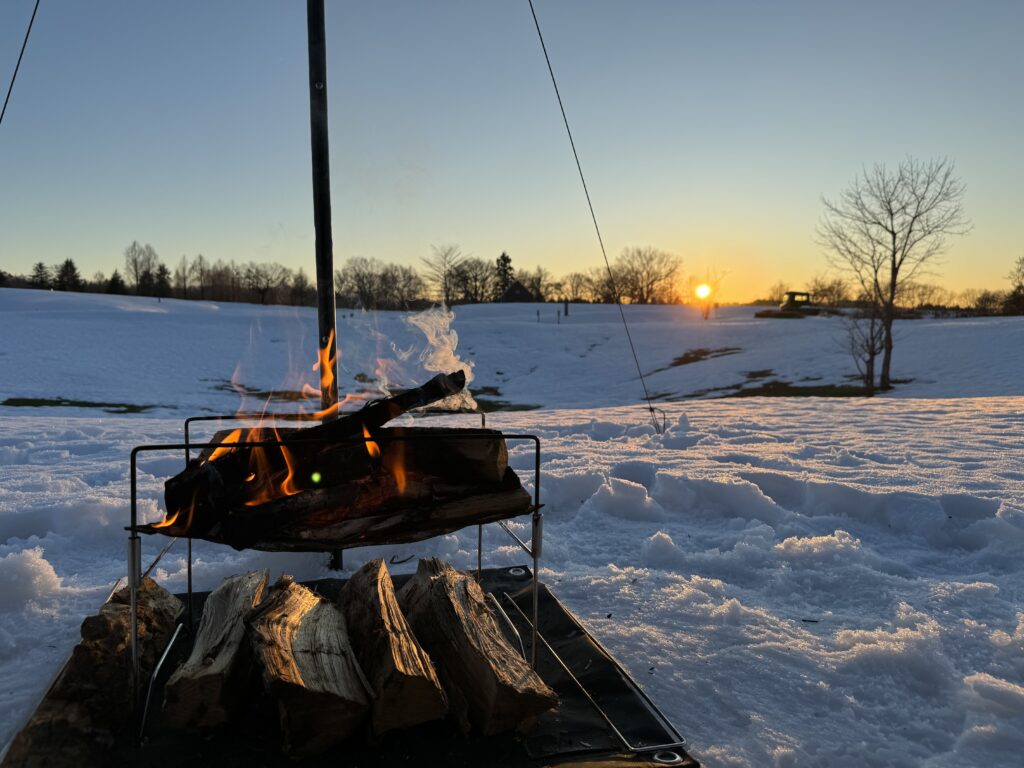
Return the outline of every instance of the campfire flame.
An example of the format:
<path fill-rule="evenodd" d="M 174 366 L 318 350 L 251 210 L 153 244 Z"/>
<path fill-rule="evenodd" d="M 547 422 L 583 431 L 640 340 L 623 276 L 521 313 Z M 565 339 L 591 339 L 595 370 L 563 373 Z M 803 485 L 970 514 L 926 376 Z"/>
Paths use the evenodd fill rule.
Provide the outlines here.
<path fill-rule="evenodd" d="M 381 451 L 379 446 L 373 439 L 367 439 L 364 443 L 367 451 L 371 458 L 378 459 L 381 457 Z M 371 438 L 371 434 L 365 425 L 362 425 L 363 438 Z"/>
<path fill-rule="evenodd" d="M 238 443 L 243 433 L 243 429 L 234 429 L 210 455 L 207 461 L 212 461 L 231 452 L 234 448 L 225 446 L 230 446 Z"/>
<path fill-rule="evenodd" d="M 385 462 L 385 466 L 395 479 L 397 488 L 399 495 L 404 495 L 408 484 L 405 466 L 405 444 L 401 441 L 395 441 L 390 444 L 387 456 Z"/>

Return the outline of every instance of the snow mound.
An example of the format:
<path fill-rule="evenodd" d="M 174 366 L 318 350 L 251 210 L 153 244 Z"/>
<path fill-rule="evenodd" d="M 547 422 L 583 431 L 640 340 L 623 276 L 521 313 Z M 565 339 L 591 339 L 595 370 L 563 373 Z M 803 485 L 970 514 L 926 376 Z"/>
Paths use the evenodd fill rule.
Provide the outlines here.
<path fill-rule="evenodd" d="M 678 568 L 681 564 L 685 557 L 682 551 L 674 542 L 671 536 L 664 531 L 658 531 L 642 543 L 642 561 L 644 565 L 652 568 L 668 570 Z"/>
<path fill-rule="evenodd" d="M 690 427 L 688 416 L 684 413 L 679 415 L 677 422 L 673 426 L 669 427 L 661 437 L 662 446 L 666 448 L 685 449 L 695 446 L 708 436 L 704 433 L 694 430 Z"/>
<path fill-rule="evenodd" d="M 29 603 L 55 597 L 61 590 L 61 581 L 53 567 L 43 556 L 43 550 L 40 546 L 10 553 L 0 558 L 0 612 L 8 612 L 20 610 Z"/>
<path fill-rule="evenodd" d="M 660 504 L 648 495 L 647 488 L 642 484 L 610 476 L 584 505 L 583 509 L 622 519 L 636 521 L 663 521 L 667 514 Z"/>
<path fill-rule="evenodd" d="M 969 701 L 977 709 L 1003 717 L 1024 718 L 1024 686 L 1016 684 L 984 672 L 980 672 L 964 677 L 964 683 Z"/>
<path fill-rule="evenodd" d="M 860 540 L 843 530 L 836 530 L 832 535 L 805 537 L 790 537 L 775 545 L 774 550 L 789 562 L 815 562 L 831 561 L 845 563 L 862 559 L 864 554 Z"/>

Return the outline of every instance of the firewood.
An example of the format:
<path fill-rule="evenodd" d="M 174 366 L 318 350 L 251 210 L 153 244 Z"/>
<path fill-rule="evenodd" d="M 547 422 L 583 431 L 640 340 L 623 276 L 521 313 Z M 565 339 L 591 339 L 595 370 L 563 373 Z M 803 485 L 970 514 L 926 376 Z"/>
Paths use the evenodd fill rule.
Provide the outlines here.
<path fill-rule="evenodd" d="M 465 385 L 465 372 L 457 371 L 451 374 L 440 374 L 421 386 L 394 396 L 371 402 L 358 411 L 315 426 L 302 429 L 272 429 L 242 430 L 230 444 L 239 446 L 231 450 L 206 450 L 201 457 L 190 462 L 186 469 L 165 483 L 165 499 L 168 516 L 180 515 L 179 526 L 188 518 L 193 531 L 201 535 L 206 526 L 215 524 L 217 517 L 210 517 L 211 510 L 217 512 L 233 505 L 243 504 L 264 493 L 268 484 L 279 484 L 292 474 L 292 467 L 299 466 L 302 470 L 296 478 L 305 481 L 314 468 L 315 458 L 324 448 L 375 432 L 386 423 L 409 410 L 425 406 L 461 391 Z M 288 445 L 282 447 L 245 448 L 244 444 L 249 437 L 256 439 L 280 439 Z M 363 443 L 347 443 L 365 454 Z M 177 530 L 164 530 L 170 535 L 181 535 Z M 256 469 L 255 483 L 247 481 Z"/>
<path fill-rule="evenodd" d="M 97 615 L 87 617 L 81 624 L 81 640 L 74 648 L 69 660 L 25 727 L 15 736 L 3 761 L 4 768 L 46 766 L 50 768 L 74 768 L 108 765 L 110 751 L 118 738 L 122 738 L 133 721 L 130 634 L 130 593 L 126 586 L 114 594 Z M 148 679 L 171 637 L 182 608 L 181 602 L 149 578 L 144 578 L 138 593 L 138 623 L 141 679 Z"/>
<path fill-rule="evenodd" d="M 203 536 L 208 540 L 226 543 L 238 549 L 250 548 L 271 551 L 327 551 L 340 547 L 368 546 L 373 544 L 413 542 L 451 532 L 472 524 L 481 524 L 524 514 L 529 510 L 531 498 L 523 488 L 446 500 L 434 500 L 428 493 L 421 499 L 408 500 L 391 497 L 385 502 L 374 488 L 363 485 L 317 491 L 277 500 L 261 507 L 237 512 L 226 517 L 216 535 Z"/>
<path fill-rule="evenodd" d="M 398 606 L 392 581 L 383 560 L 378 559 L 367 563 L 348 580 L 337 600 L 342 608 L 358 660 L 368 678 L 375 697 L 372 709 L 371 726 L 374 735 L 442 718 L 448 713 L 447 701 L 430 659 L 420 646 Z"/>
<path fill-rule="evenodd" d="M 409 542 L 447 533 L 470 524 L 485 523 L 527 513 L 531 500 L 508 463 L 507 449 L 501 433 L 491 430 L 445 430 L 417 428 L 382 429 L 375 437 L 379 454 L 375 459 L 362 443 L 338 443 L 309 454 L 292 453 L 292 493 L 249 505 L 246 478 L 258 476 L 259 472 L 233 478 L 221 473 L 192 477 L 195 505 L 168 526 L 143 526 L 142 532 L 187 535 L 242 548 L 291 551 L 321 551 L 386 542 Z M 185 472 L 174 482 L 186 483 Z M 182 485 L 175 493 L 186 493 Z"/>
<path fill-rule="evenodd" d="M 260 571 L 228 578 L 209 595 L 206 601 L 192 653 L 170 678 L 165 689 L 164 714 L 163 723 L 172 728 L 211 727 L 227 721 L 238 706 L 243 695 L 247 673 L 251 666 L 251 652 L 245 637 L 244 618 L 261 599 L 267 584 L 267 571 Z"/>
<path fill-rule="evenodd" d="M 483 593 L 477 582 L 436 558 L 421 560 L 416 574 L 398 593 L 399 603 L 414 632 L 436 664 L 453 712 L 465 731 L 470 723 L 486 736 L 516 729 L 527 730 L 539 715 L 557 704 L 557 696 L 539 677 L 520 654 L 506 641 L 486 604 Z"/>
<path fill-rule="evenodd" d="M 276 699 L 285 753 L 298 757 L 317 754 L 348 737 L 364 720 L 372 697 L 369 685 L 355 657 L 341 610 L 287 577 L 282 577 L 247 618 L 249 638 L 266 691 Z"/>

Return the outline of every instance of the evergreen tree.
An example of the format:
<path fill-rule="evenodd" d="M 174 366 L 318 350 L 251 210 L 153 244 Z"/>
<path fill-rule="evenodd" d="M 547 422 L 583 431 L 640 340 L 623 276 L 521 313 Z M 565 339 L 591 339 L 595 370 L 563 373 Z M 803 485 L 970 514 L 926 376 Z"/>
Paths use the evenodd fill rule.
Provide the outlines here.
<path fill-rule="evenodd" d="M 57 290 L 66 291 L 77 291 L 81 290 L 83 283 L 82 279 L 77 267 L 72 259 L 68 258 L 59 265 L 55 266 L 54 271 L 55 276 L 54 281 L 54 286 Z"/>
<path fill-rule="evenodd" d="M 0 270 L 0 287 L 7 283 L 11 276 L 10 274 L 1 269 Z"/>
<path fill-rule="evenodd" d="M 42 262 L 37 262 L 33 267 L 29 280 L 30 285 L 36 288 L 49 288 L 51 284 L 51 274 L 47 266 Z"/>
<path fill-rule="evenodd" d="M 126 293 L 126 285 L 118 270 L 115 269 L 106 286 L 106 292 L 109 294 L 116 294 L 120 295 Z"/>
<path fill-rule="evenodd" d="M 496 270 L 497 280 L 496 289 L 497 297 L 500 298 L 508 289 L 511 285 L 514 279 L 514 272 L 511 258 L 506 252 L 502 252 L 496 262 Z"/>
<path fill-rule="evenodd" d="M 171 293 L 171 273 L 167 266 L 162 263 L 158 263 L 153 280 L 153 295 L 159 298 L 168 297 Z"/>

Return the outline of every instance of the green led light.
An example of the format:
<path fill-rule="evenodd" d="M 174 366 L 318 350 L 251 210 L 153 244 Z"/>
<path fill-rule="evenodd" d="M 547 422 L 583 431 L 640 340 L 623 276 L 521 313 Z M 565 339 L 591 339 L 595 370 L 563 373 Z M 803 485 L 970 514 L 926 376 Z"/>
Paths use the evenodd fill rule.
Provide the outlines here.
<path fill-rule="evenodd" d="M 320 472 L 314 471 L 310 477 L 311 481 L 315 484 L 319 484 L 322 480 L 322 476 Z"/>

